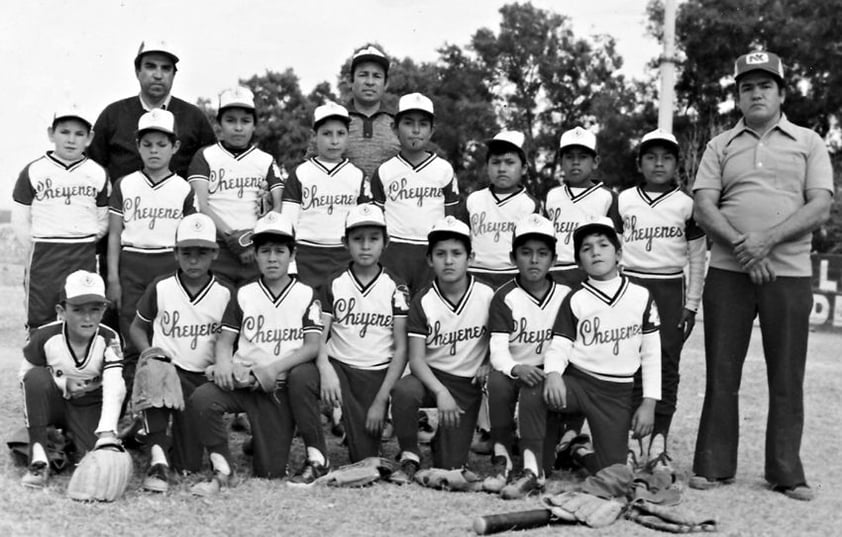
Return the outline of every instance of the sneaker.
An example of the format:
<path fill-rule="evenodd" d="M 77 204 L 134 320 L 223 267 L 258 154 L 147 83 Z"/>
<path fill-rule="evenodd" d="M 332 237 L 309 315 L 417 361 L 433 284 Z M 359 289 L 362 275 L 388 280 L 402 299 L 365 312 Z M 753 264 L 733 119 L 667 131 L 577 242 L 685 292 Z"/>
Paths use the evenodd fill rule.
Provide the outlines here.
<path fill-rule="evenodd" d="M 731 484 L 734 482 L 734 477 L 726 478 L 712 479 L 699 475 L 694 475 L 689 479 L 688 484 L 690 488 L 697 490 L 708 490 Z"/>
<path fill-rule="evenodd" d="M 389 476 L 389 481 L 399 485 L 405 485 L 413 482 L 416 472 L 419 470 L 420 466 L 419 462 L 411 459 L 402 459 L 399 468 Z"/>
<path fill-rule="evenodd" d="M 159 463 L 151 466 L 148 471 L 142 483 L 142 488 L 147 491 L 163 493 L 167 492 L 169 487 L 168 478 L 168 466 L 164 464 Z"/>
<path fill-rule="evenodd" d="M 583 448 L 587 451 L 592 452 L 590 445 L 590 437 L 586 434 L 579 434 L 570 439 L 568 443 L 564 446 L 564 437 L 556 448 L 556 457 L 554 465 L 554 469 L 559 470 L 571 470 L 582 467 L 581 458 L 581 452 Z"/>
<path fill-rule="evenodd" d="M 329 464 L 322 464 L 311 460 L 307 460 L 301 472 L 289 480 L 288 485 L 292 486 L 303 487 L 311 486 L 317 479 L 324 476 L 330 471 Z"/>
<path fill-rule="evenodd" d="M 522 499 L 530 495 L 539 493 L 542 487 L 536 474 L 529 469 L 525 469 L 519 477 L 511 482 L 500 490 L 501 497 L 508 500 L 517 499 Z"/>
<path fill-rule="evenodd" d="M 490 455 L 493 450 L 493 444 L 489 432 L 481 429 L 471 444 L 470 449 L 473 453 L 481 455 Z"/>
<path fill-rule="evenodd" d="M 500 455 L 492 457 L 492 461 L 493 469 L 490 476 L 484 479 L 482 485 L 484 491 L 494 493 L 498 493 L 507 485 L 509 473 L 507 469 L 507 462 L 505 457 Z"/>
<path fill-rule="evenodd" d="M 812 488 L 805 484 L 791 487 L 773 486 L 772 490 L 783 494 L 789 498 L 800 501 L 811 501 L 815 499 L 815 493 Z"/>
<path fill-rule="evenodd" d="M 21 479 L 21 484 L 26 487 L 31 488 L 44 488 L 47 484 L 49 477 L 49 468 L 48 463 L 41 461 L 31 463 L 27 472 Z"/>
<path fill-rule="evenodd" d="M 222 474 L 221 472 L 215 471 L 212 477 L 208 480 L 197 483 L 192 486 L 190 490 L 191 494 L 202 497 L 211 497 L 217 495 L 222 489 L 230 486 L 232 479 L 231 474 Z"/>

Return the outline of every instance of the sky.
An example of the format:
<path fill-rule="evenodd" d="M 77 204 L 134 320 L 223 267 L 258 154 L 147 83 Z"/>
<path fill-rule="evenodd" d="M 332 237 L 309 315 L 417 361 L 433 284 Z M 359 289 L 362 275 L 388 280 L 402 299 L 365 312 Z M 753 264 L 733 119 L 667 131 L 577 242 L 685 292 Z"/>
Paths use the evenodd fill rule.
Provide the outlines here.
<path fill-rule="evenodd" d="M 94 118 L 109 103 L 139 92 L 132 61 L 142 40 L 164 39 L 175 48 L 180 60 L 172 94 L 193 103 L 200 97 L 215 97 L 222 89 L 236 85 L 239 79 L 270 70 L 294 69 L 306 94 L 321 80 L 336 85 L 339 68 L 356 48 L 368 42 L 379 42 L 390 55 L 428 62 L 437 58 L 436 49 L 446 43 L 464 46 L 481 26 L 499 30 L 499 7 L 513 0 L 300 0 L 243 0 L 237 3 L 202 0 L 30 0 L 5 3 L 0 26 L 0 64 L 4 72 L 0 93 L 5 104 L 0 131 L 0 208 L 11 207 L 11 191 L 21 169 L 50 147 L 46 132 L 56 107 L 73 102 Z M 633 79 L 647 76 L 646 63 L 660 54 L 660 44 L 645 32 L 647 0 L 531 0 L 535 6 L 568 16 L 576 35 L 612 34 L 625 63 L 622 72 Z"/>

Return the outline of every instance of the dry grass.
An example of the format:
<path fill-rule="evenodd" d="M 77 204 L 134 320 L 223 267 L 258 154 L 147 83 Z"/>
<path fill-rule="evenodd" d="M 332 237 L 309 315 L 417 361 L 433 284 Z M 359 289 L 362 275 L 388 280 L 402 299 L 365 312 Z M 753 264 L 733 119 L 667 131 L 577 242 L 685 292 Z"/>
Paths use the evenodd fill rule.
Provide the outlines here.
<path fill-rule="evenodd" d="M 436 492 L 415 486 L 401 488 L 386 484 L 359 490 L 292 490 L 279 481 L 248 479 L 216 499 L 201 500 L 190 497 L 184 482 L 166 496 L 139 493 L 139 471 L 126 497 L 112 504 L 79 504 L 64 498 L 68 476 L 56 476 L 46 491 L 30 491 L 18 485 L 22 469 L 13 466 L 9 455 L 0 455 L 0 535 L 137 535 L 145 537 L 168 534 L 189 536 L 285 534 L 307 536 L 336 535 L 471 535 L 471 519 L 477 515 L 533 508 L 537 500 L 506 502 L 490 495 Z M 838 358 L 839 335 L 815 332 L 811 339 L 807 381 L 807 419 L 802 454 L 812 484 L 818 491 L 818 499 L 811 503 L 795 502 L 765 489 L 762 474 L 766 399 L 765 374 L 759 340 L 753 343 L 745 369 L 742 404 L 742 439 L 737 484 L 710 492 L 686 491 L 685 506 L 699 512 L 717 514 L 722 535 L 835 535 L 842 494 L 839 490 L 842 472 L 837 449 L 842 443 L 838 417 L 842 403 L 842 390 L 838 382 L 842 368 Z M 21 401 L 16 379 L 22 341 L 21 288 L 6 280 L 0 303 L 0 439 L 4 443 L 10 432 L 22 424 Z M 705 382 L 700 326 L 689 342 L 684 356 L 680 403 L 670 447 L 680 473 L 688 473 Z M 597 531 L 582 527 L 564 527 L 564 535 L 655 535 L 652 531 L 621 520 L 609 528 Z M 335 465 L 347 462 L 347 454 L 330 438 L 331 457 Z M 556 535 L 560 530 L 559 526 L 528 531 L 529 536 Z M 296 463 L 304 456 L 298 444 L 293 452 Z M 487 462 L 477 457 L 475 467 L 484 468 Z M 240 458 L 239 468 L 248 468 L 247 460 Z M 391 442 L 386 453 L 393 454 L 396 448 Z"/>

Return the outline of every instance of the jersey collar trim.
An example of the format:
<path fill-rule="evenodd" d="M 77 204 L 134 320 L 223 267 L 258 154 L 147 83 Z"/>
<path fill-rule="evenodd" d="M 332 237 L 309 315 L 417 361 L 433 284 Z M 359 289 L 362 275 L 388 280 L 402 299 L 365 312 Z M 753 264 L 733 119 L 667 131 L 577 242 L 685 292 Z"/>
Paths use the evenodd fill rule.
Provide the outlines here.
<path fill-rule="evenodd" d="M 679 190 L 678 186 L 673 187 L 673 188 L 665 192 L 659 194 L 653 197 L 641 187 L 639 185 L 637 188 L 637 192 L 641 199 L 651 207 L 654 207 Z"/>
<path fill-rule="evenodd" d="M 280 292 L 277 297 L 273 295 L 272 291 L 269 288 L 264 282 L 261 276 L 257 281 L 259 286 L 269 300 L 273 303 L 276 308 L 282 303 L 291 290 L 296 281 L 296 276 L 290 276 L 290 280 L 286 286 Z"/>
<path fill-rule="evenodd" d="M 363 296 L 367 296 L 372 288 L 380 278 L 384 271 L 382 266 L 378 262 L 379 271 L 368 284 L 364 284 L 359 280 L 349 264 L 347 271 L 355 287 Z"/>
<path fill-rule="evenodd" d="M 80 362 L 67 336 L 67 327 L 66 323 L 62 323 L 62 336 L 69 354 L 73 360 L 77 369 L 82 369 L 90 362 L 92 349 L 93 349 L 93 343 L 97 336 L 99 336 L 99 328 L 98 326 L 97 331 L 89 340 L 86 347 L 85 354 Z"/>
<path fill-rule="evenodd" d="M 582 283 L 582 288 L 586 290 L 603 302 L 611 306 L 617 303 L 625 293 L 629 285 L 629 281 L 626 276 L 620 275 L 621 283 L 617 290 L 613 296 L 608 295 L 591 284 L 587 281 Z"/>
<path fill-rule="evenodd" d="M 550 284 L 542 297 L 536 297 L 520 284 L 519 277 L 514 278 L 515 284 L 529 299 L 541 309 L 543 309 L 551 302 L 552 298 L 556 291 L 558 285 L 548 274 L 546 277 Z"/>
<path fill-rule="evenodd" d="M 460 315 L 464 309 L 468 301 L 474 287 L 475 279 L 470 273 L 468 276 L 468 284 L 464 293 L 457 303 L 453 304 L 441 291 L 438 284 L 438 281 L 434 279 L 432 286 L 433 289 L 443 304 L 456 315 Z"/>
<path fill-rule="evenodd" d="M 416 165 L 411 164 L 408 160 L 406 160 L 400 153 L 395 157 L 406 166 L 413 170 L 415 173 L 419 172 L 426 167 L 431 163 L 438 158 L 435 153 L 431 153 L 423 160 Z"/>
<path fill-rule="evenodd" d="M 225 147 L 221 142 L 216 142 L 222 152 L 234 159 L 240 161 L 253 152 L 256 148 L 253 144 L 241 152 L 235 153 Z"/>
<path fill-rule="evenodd" d="M 211 273 L 210 278 L 206 284 L 193 295 L 183 283 L 182 278 L 183 272 L 179 269 L 178 269 L 175 276 L 176 282 L 178 287 L 190 301 L 194 305 L 199 303 L 209 292 L 216 280 L 215 276 Z"/>
<path fill-rule="evenodd" d="M 345 167 L 350 163 L 350 160 L 346 158 L 342 159 L 340 162 L 336 163 L 330 168 L 323 163 L 315 157 L 311 157 L 310 160 L 313 165 L 327 175 L 332 177 L 336 175 Z"/>
<path fill-rule="evenodd" d="M 565 183 L 563 188 L 566 195 L 575 203 L 588 196 L 592 193 L 598 190 L 602 187 L 602 182 L 596 182 L 595 184 L 587 188 L 578 194 L 574 194 L 571 187 Z"/>
<path fill-rule="evenodd" d="M 86 156 L 84 156 L 80 159 L 71 163 L 67 164 L 55 157 L 53 151 L 47 151 L 45 155 L 47 159 L 56 165 L 67 171 L 71 171 L 77 168 L 86 161 L 88 160 Z"/>
<path fill-rule="evenodd" d="M 168 175 L 160 180 L 159 182 L 155 183 L 152 179 L 144 170 L 140 170 L 140 172 L 144 178 L 150 188 L 157 189 L 159 188 L 171 178 L 176 175 L 173 171 Z"/>

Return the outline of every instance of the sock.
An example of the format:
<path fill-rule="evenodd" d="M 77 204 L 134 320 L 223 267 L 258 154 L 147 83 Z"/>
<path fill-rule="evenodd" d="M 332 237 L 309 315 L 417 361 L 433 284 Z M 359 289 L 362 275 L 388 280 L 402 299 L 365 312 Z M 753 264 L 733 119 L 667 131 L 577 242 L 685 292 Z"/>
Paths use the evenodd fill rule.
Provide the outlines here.
<path fill-rule="evenodd" d="M 523 466 L 524 470 L 531 470 L 536 476 L 540 477 L 541 475 L 538 466 L 537 460 L 534 453 L 529 449 L 524 449 L 523 454 Z"/>
<path fill-rule="evenodd" d="M 507 449 L 501 444 L 495 442 L 493 448 L 493 454 L 495 457 L 500 456 L 504 457 L 506 460 L 506 471 L 507 473 L 511 471 L 513 467 L 513 464 Z"/>
<path fill-rule="evenodd" d="M 163 450 L 160 445 L 154 444 L 150 451 L 150 466 L 153 466 L 157 464 L 162 464 L 168 467 L 168 462 L 165 454 Z"/>
<path fill-rule="evenodd" d="M 231 471 L 230 467 L 227 461 L 224 456 L 218 453 L 211 453 L 209 456 L 212 468 L 217 471 L 224 475 L 230 475 Z"/>
<path fill-rule="evenodd" d="M 319 464 L 323 466 L 327 464 L 327 462 L 324 456 L 318 448 L 308 446 L 306 449 L 307 453 L 307 457 L 309 461 Z"/>
<path fill-rule="evenodd" d="M 32 453 L 31 458 L 30 464 L 37 462 L 41 462 L 48 463 L 48 459 L 45 451 L 42 445 L 38 441 L 32 445 L 31 452 Z"/>
<path fill-rule="evenodd" d="M 400 457 L 400 461 L 402 462 L 406 460 L 412 460 L 420 465 L 420 459 L 419 455 L 409 451 L 402 451 Z"/>

